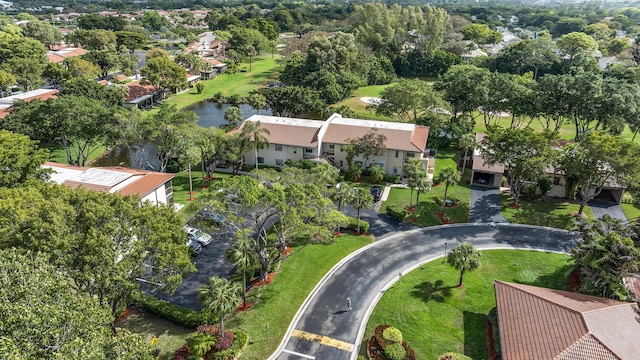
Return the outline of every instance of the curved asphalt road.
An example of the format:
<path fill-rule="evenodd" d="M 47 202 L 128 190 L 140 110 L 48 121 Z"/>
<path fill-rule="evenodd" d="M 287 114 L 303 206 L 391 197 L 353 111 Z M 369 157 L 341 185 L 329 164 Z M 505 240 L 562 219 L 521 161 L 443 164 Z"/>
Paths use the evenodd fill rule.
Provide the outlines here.
<path fill-rule="evenodd" d="M 460 224 L 412 230 L 390 236 L 355 252 L 335 266 L 319 283 L 298 312 L 278 350 L 271 356 L 271 360 L 316 359 L 325 360 L 356 359 L 359 345 L 369 316 L 382 294 L 405 273 L 425 263 L 443 255 L 446 241 L 449 249 L 464 241 L 472 242 L 477 249 L 502 248 L 534 249 L 568 253 L 576 241 L 575 235 L 563 230 L 526 225 L 498 224 L 494 227 L 484 224 Z M 353 301 L 353 311 L 346 311 L 346 300 L 349 296 Z"/>

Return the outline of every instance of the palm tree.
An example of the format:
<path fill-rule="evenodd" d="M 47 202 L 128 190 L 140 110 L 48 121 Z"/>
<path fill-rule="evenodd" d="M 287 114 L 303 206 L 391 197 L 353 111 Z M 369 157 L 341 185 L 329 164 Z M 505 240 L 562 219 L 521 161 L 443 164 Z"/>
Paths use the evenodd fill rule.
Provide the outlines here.
<path fill-rule="evenodd" d="M 256 169 L 258 169 L 258 150 L 264 146 L 268 148 L 270 144 L 269 145 L 268 139 L 263 135 L 270 135 L 270 131 L 266 128 L 262 128 L 259 121 L 254 122 L 246 122 L 243 127 L 242 132 L 243 137 L 249 138 L 253 141 L 254 145 L 255 163 Z"/>
<path fill-rule="evenodd" d="M 240 284 L 232 282 L 229 280 L 217 277 L 210 277 L 208 285 L 204 285 L 199 288 L 199 297 L 203 310 L 208 311 L 209 313 L 219 315 L 219 323 L 220 333 L 224 333 L 224 316 L 232 312 L 235 308 L 240 299 Z"/>
<path fill-rule="evenodd" d="M 363 189 L 358 188 L 354 190 L 354 195 L 349 203 L 357 210 L 357 233 L 360 233 L 360 210 L 363 208 L 370 208 L 373 204 L 373 196 L 367 191 Z"/>
<path fill-rule="evenodd" d="M 459 287 L 461 287 L 463 283 L 463 276 L 466 271 L 472 271 L 480 266 L 480 253 L 475 249 L 471 243 L 467 242 L 463 242 L 448 253 L 447 258 L 447 262 L 456 269 L 460 270 Z"/>
<path fill-rule="evenodd" d="M 384 179 L 385 173 L 383 168 L 379 166 L 373 166 L 370 171 L 370 175 L 372 183 L 378 183 L 382 181 Z"/>
<path fill-rule="evenodd" d="M 238 269 L 242 269 L 242 279 L 243 277 L 242 292 L 243 308 L 246 307 L 247 276 L 247 270 L 251 269 L 255 265 L 257 260 L 256 251 L 256 241 L 250 236 L 250 232 L 243 231 L 232 245 L 228 249 L 226 255 L 227 259 L 236 265 Z"/>
<path fill-rule="evenodd" d="M 405 174 L 408 178 L 408 186 L 411 190 L 410 195 L 410 202 L 409 207 L 412 208 L 413 195 L 413 191 L 416 187 L 416 181 L 421 174 L 426 174 L 426 169 L 423 163 L 416 159 L 412 159 L 409 163 L 405 164 L 403 169 Z"/>
<path fill-rule="evenodd" d="M 347 173 L 350 179 L 354 181 L 359 181 L 362 175 L 363 170 L 362 165 L 358 164 L 359 163 L 355 163 L 348 169 Z"/>
<path fill-rule="evenodd" d="M 468 133 L 470 134 L 465 134 L 460 137 L 458 141 L 458 145 L 460 149 L 464 150 L 464 156 L 463 161 L 462 174 L 464 175 L 467 160 L 468 152 L 474 150 L 476 145 L 475 136 L 474 138 L 473 134 Z"/>
<path fill-rule="evenodd" d="M 351 202 L 351 200 L 355 195 L 354 189 L 346 183 L 342 182 L 336 185 L 336 190 L 333 195 L 333 200 L 337 201 L 338 207 L 339 212 L 343 206 Z"/>
<path fill-rule="evenodd" d="M 414 220 L 416 219 L 418 211 L 420 194 L 423 192 L 427 192 L 431 190 L 432 183 L 425 173 L 420 177 L 416 180 L 415 184 L 417 192 L 416 205 L 416 209 L 414 212 Z"/>
<path fill-rule="evenodd" d="M 441 171 L 437 176 L 437 181 L 445 184 L 445 190 L 443 200 L 440 211 L 441 214 L 444 208 L 448 190 L 448 187 L 452 184 L 456 184 L 460 181 L 461 177 L 459 172 L 455 168 L 451 167 L 444 167 Z"/>

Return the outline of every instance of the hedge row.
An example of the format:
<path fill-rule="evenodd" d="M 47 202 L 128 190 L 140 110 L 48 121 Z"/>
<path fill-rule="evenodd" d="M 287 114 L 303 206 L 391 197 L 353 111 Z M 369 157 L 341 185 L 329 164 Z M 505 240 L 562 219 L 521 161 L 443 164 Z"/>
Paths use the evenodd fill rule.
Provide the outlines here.
<path fill-rule="evenodd" d="M 152 296 L 144 294 L 134 297 L 134 303 L 149 312 L 167 320 L 187 327 L 194 328 L 200 325 L 212 323 L 217 322 L 211 315 L 201 311 L 197 311 L 181 307 L 164 300 L 158 299 Z"/>
<path fill-rule="evenodd" d="M 402 222 L 405 218 L 407 214 L 407 211 L 403 207 L 396 205 L 387 205 L 385 211 L 386 215 L 390 217 L 395 220 Z"/>
<path fill-rule="evenodd" d="M 353 217 L 349 217 L 349 222 L 346 228 L 353 231 L 357 231 L 358 223 L 358 219 Z M 360 233 L 367 233 L 370 227 L 370 223 L 366 221 L 361 219 L 360 222 Z"/>

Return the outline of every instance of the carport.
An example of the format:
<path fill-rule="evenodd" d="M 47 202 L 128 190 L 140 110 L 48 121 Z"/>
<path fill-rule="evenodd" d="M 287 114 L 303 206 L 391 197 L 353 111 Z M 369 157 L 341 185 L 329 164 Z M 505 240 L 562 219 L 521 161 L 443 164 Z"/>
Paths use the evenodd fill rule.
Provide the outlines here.
<path fill-rule="evenodd" d="M 494 188 L 499 188 L 501 184 L 504 171 L 504 167 L 502 164 L 488 165 L 481 155 L 474 155 L 473 159 L 471 181 L 472 185 L 484 186 Z"/>

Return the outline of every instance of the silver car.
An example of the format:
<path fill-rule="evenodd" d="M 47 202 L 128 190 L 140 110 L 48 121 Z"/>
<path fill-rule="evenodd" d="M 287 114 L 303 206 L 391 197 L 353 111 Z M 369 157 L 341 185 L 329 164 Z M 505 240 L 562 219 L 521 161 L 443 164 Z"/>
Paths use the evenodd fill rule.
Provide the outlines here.
<path fill-rule="evenodd" d="M 199 229 L 194 227 L 187 226 L 183 229 L 188 233 L 188 238 L 198 242 L 203 246 L 206 246 L 210 244 L 212 240 L 212 236 Z"/>

